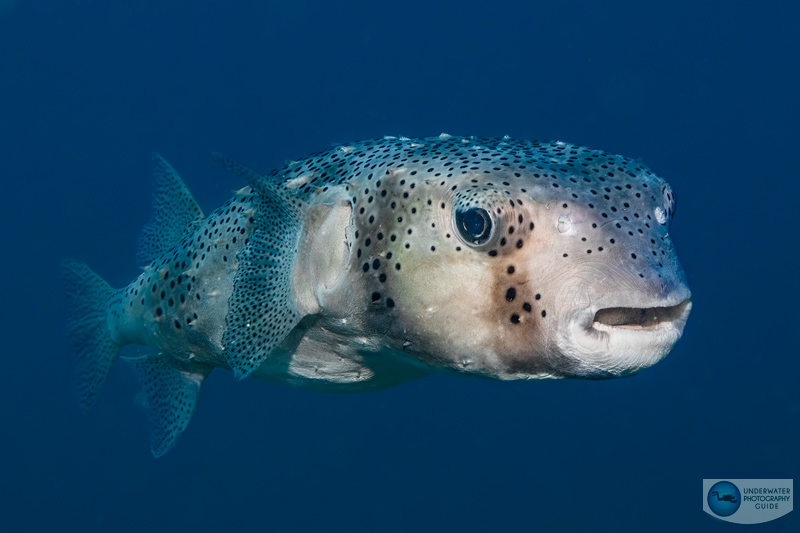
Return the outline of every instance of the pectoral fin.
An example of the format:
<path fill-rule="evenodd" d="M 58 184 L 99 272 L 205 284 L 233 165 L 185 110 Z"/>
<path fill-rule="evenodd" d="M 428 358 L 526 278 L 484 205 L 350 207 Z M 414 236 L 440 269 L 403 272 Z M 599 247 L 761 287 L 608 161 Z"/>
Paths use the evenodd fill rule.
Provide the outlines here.
<path fill-rule="evenodd" d="M 264 177 L 241 165 L 217 156 L 221 163 L 246 180 L 257 194 L 252 203 L 254 229 L 244 249 L 237 256 L 239 263 L 226 318 L 227 327 L 222 339 L 226 360 L 237 378 L 243 379 L 264 362 L 272 350 L 280 344 L 304 316 L 298 308 L 292 285 L 292 273 L 298 254 L 299 242 L 308 207 L 305 203 L 291 195 L 281 184 Z"/>

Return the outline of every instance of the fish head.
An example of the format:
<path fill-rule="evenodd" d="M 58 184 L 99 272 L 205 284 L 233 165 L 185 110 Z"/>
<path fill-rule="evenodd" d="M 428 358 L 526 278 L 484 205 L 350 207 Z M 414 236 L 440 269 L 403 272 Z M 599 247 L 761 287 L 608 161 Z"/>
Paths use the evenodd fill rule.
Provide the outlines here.
<path fill-rule="evenodd" d="M 607 378 L 633 374 L 663 359 L 680 337 L 691 308 L 691 294 L 668 233 L 676 198 L 667 183 L 637 161 L 563 143 L 501 142 L 491 145 L 472 142 L 467 148 L 431 150 L 384 174 L 381 180 L 353 194 L 355 230 L 353 269 L 372 310 L 372 327 L 415 359 L 439 369 L 504 379 L 523 379 L 548 377 Z M 460 166 L 451 160 L 461 155 L 467 162 Z"/>

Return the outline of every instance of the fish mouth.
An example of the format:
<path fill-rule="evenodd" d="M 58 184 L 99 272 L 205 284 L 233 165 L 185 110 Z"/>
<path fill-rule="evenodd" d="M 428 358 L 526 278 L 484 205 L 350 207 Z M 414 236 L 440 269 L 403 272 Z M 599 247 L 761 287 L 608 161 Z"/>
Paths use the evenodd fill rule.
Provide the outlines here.
<path fill-rule="evenodd" d="M 637 330 L 652 330 L 667 325 L 672 325 L 676 322 L 685 319 L 691 306 L 691 300 L 687 299 L 676 305 L 660 307 L 611 307 L 599 309 L 595 314 L 592 323 L 593 328 L 603 331 L 609 331 L 613 328 L 621 328 Z"/>
<path fill-rule="evenodd" d="M 615 377 L 633 374 L 651 366 L 665 357 L 680 338 L 692 307 L 690 292 L 686 289 L 664 299 L 634 302 L 635 297 L 617 298 L 575 311 L 564 343 L 582 364 L 590 377 Z"/>

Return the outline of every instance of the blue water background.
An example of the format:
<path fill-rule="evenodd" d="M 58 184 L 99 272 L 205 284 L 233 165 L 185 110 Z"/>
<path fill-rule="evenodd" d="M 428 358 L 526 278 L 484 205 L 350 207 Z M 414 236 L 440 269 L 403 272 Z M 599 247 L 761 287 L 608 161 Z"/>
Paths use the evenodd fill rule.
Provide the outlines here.
<path fill-rule="evenodd" d="M 128 2 L 0 0 L 0 175 L 3 195 L 0 287 L 4 349 L 0 395 L 0 508 L 4 531 L 556 531 L 728 531 L 732 527 L 702 513 L 702 478 L 800 478 L 800 350 L 798 346 L 798 159 L 800 19 L 796 3 L 763 1 L 376 2 L 132 0 Z M 138 386 L 129 364 L 117 363 L 93 411 L 83 415 L 77 405 L 74 358 L 63 335 L 66 302 L 60 284 L 59 259 L 79 257 L 117 287 L 136 277 L 136 237 L 150 214 L 150 152 L 159 151 L 177 168 L 207 213 L 244 184 L 211 162 L 210 152 L 218 150 L 263 172 L 338 142 L 392 135 L 430 136 L 442 133 L 566 140 L 641 159 L 671 183 L 679 201 L 671 234 L 694 294 L 694 308 L 683 338 L 668 358 L 640 376 L 612 381 L 493 382 L 437 375 L 399 388 L 363 395 L 328 395 L 292 390 L 215 371 L 206 382 L 196 416 L 174 450 L 158 461 L 149 455 L 146 414 L 136 404 Z M 758 530 L 799 531 L 797 511 Z"/>

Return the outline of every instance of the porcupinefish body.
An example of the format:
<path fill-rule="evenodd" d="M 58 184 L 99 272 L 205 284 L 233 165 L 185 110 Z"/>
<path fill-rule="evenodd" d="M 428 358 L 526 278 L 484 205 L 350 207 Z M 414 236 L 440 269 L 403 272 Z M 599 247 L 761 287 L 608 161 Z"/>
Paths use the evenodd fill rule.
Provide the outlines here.
<path fill-rule="evenodd" d="M 79 357 L 81 404 L 91 406 L 122 346 L 136 344 L 153 348 L 153 354 L 135 361 L 153 423 L 152 450 L 157 457 L 169 449 L 192 417 L 204 378 L 215 368 L 231 369 L 235 375 L 320 391 L 358 392 L 389 387 L 438 371 L 500 379 L 565 378 L 611 378 L 633 374 L 661 360 L 679 339 L 691 308 L 690 293 L 668 233 L 676 202 L 669 185 L 637 161 L 566 143 L 443 136 L 425 139 L 388 138 L 337 146 L 262 176 L 229 160 L 218 158 L 249 184 L 206 218 L 175 170 L 156 154 L 154 217 L 144 230 L 138 247 L 143 273 L 124 289 L 115 290 L 77 260 L 64 262 L 65 279 L 72 303 L 68 332 Z"/>

